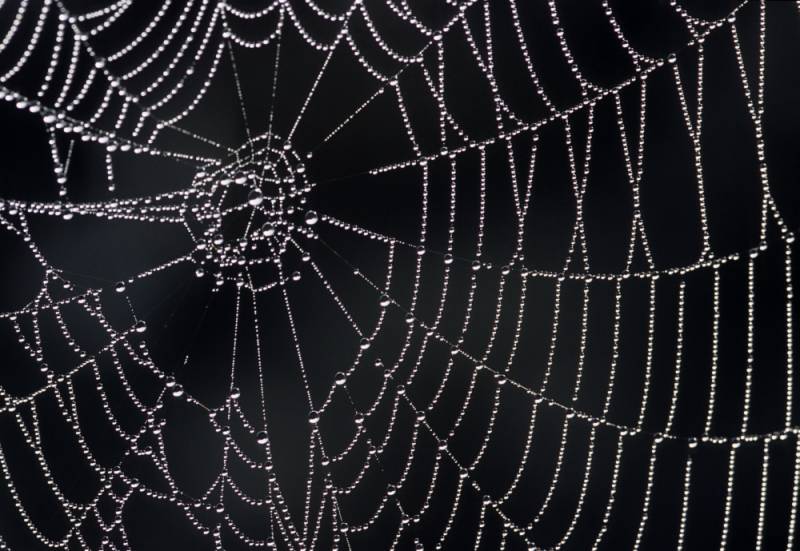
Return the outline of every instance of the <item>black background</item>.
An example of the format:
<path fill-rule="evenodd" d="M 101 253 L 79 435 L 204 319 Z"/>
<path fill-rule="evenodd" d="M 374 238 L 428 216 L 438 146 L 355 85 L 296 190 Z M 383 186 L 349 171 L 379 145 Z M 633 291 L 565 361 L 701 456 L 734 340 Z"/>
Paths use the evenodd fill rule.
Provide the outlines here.
<path fill-rule="evenodd" d="M 156 365 L 206 405 L 219 406 L 228 392 L 236 290 L 231 284 L 216 292 L 210 278 L 194 278 L 194 266 L 186 263 L 135 282 L 120 296 L 113 284 L 190 251 L 193 243 L 179 225 L 29 215 L 30 233 L 49 262 L 80 289 L 103 288 L 103 312 L 116 328 L 133 323 L 126 299 L 149 326 L 144 338 Z M 418 167 L 371 176 L 369 169 L 414 158 L 392 92 L 382 94 L 328 142 L 322 139 L 381 86 L 355 60 L 346 46 L 338 46 L 291 143 L 297 152 L 314 152 L 306 164 L 313 189 L 308 208 L 416 245 L 419 241 L 422 186 Z M 712 250 L 719 257 L 757 247 L 761 197 L 755 144 L 728 28 L 721 28 L 706 40 L 702 153 Z M 701 251 L 700 224 L 690 145 L 670 72 L 665 66 L 649 76 L 642 209 L 657 269 L 692 265 Z M 302 520 L 309 436 L 308 413 L 282 296 L 276 291 L 258 296 L 269 427 L 278 479 L 295 522 Z M 765 139 L 771 190 L 789 228 L 797 230 L 799 12 L 794 2 L 767 2 L 767 30 Z M 632 208 L 611 98 L 598 102 L 585 216 L 592 272 L 617 273 L 624 269 Z M 749 431 L 759 434 L 783 428 L 786 362 L 783 245 L 771 224 L 767 250 L 757 258 L 756 359 Z M 562 122 L 541 128 L 533 196 L 525 238 L 525 264 L 529 269 L 562 270 L 575 217 Z M 338 371 L 347 370 L 356 354 L 359 340 L 314 273 L 289 251 L 286 270 L 302 269 L 304 278 L 288 287 L 314 403 L 321 402 Z M 480 356 L 496 313 L 499 269 L 514 253 L 515 219 L 504 143 L 487 146 L 487 204 L 483 259 L 494 267 L 481 271 L 465 351 Z M 321 271 L 362 328 L 374 325 L 380 295 L 352 273 L 353 266 L 381 286 L 385 278 L 387 247 L 320 222 L 318 240 L 305 243 Z M 25 201 L 59 201 L 44 128 L 36 116 L 1 104 L 0 197 Z M 675 434 L 700 435 L 703 426 L 710 368 L 712 270 L 704 268 L 687 275 L 685 340 Z M 740 427 L 745 365 L 746 261 L 722 267 L 720 379 L 713 435 L 737 435 Z M 200 409 L 167 396 L 162 413 L 171 471 L 186 496 L 198 496 L 221 469 L 221 441 Z M 598 1 L 558 1 L 568 42 L 586 78 L 609 87 L 633 75 L 634 67 L 613 36 Z M 405 336 L 404 308 L 391 307 L 383 329 L 350 380 L 320 421 L 327 450 L 338 450 L 353 436 L 353 408 L 369 405 L 383 377 L 373 361 L 395 362 Z M 440 333 L 452 338 L 461 328 L 478 233 L 478 153 L 472 150 L 458 156 L 454 261 Z M 689 105 L 695 105 L 696 53 L 684 25 L 664 1 L 611 2 L 634 47 L 655 58 L 677 51 Z M 609 420 L 624 425 L 636 424 L 643 380 L 649 284 L 633 278 L 624 283 L 619 363 Z M 456 119 L 477 140 L 498 134 L 487 85 L 457 28 L 446 35 L 445 101 Z M 692 549 L 718 548 L 729 446 L 703 444 L 696 449 L 685 547 Z M 507 385 L 488 452 L 473 475 L 487 493 L 499 497 L 513 479 L 527 432 L 531 397 Z M 133 549 L 213 549 L 213 541 L 195 531 L 176 506 L 136 494 L 125 507 L 124 524 Z M 449 214 L 449 158 L 430 162 L 429 222 L 417 317 L 434 320 L 441 296 Z M 56 538 L 67 526 L 10 414 L 0 418 L 0 443 L 27 511 L 44 533 Z M 558 48 L 547 5 L 538 1 L 517 2 L 542 85 L 560 110 L 580 102 L 579 89 Z M 673 549 L 677 540 L 686 444 L 668 441 L 660 449 L 643 549 Z M 661 277 L 657 287 L 655 355 L 645 431 L 663 430 L 674 374 L 678 277 Z M 205 98 L 179 126 L 232 148 L 247 139 L 227 50 Z M 626 438 L 620 480 L 604 549 L 629 549 L 639 524 L 651 439 L 647 434 Z M 548 493 L 564 412 L 542 406 L 524 476 L 506 510 L 513 518 L 528 522 Z M 613 283 L 592 283 L 587 351 L 578 410 L 601 412 L 611 355 Z M 506 2 L 491 1 L 496 67 L 501 94 L 526 122 L 547 115 L 524 70 Z M 530 279 L 523 333 L 509 376 L 530 388 L 538 388 L 546 363 L 553 307 L 553 280 Z M 325 59 L 288 27 L 282 39 L 274 129 L 285 137 Z M 38 405 L 49 465 L 65 494 L 82 503 L 99 490 L 50 394 Z M 583 476 L 590 425 L 578 420 L 571 424 L 564 465 L 547 513 L 530 535 L 541 546 L 557 543 L 573 515 Z M 187 188 L 197 168 L 193 163 L 120 153 L 113 156 L 119 199 Z M 387 483 L 397 480 L 407 453 L 414 417 L 402 406 L 390 446 L 362 483 L 364 491 L 340 499 L 342 518 L 355 525 L 370 516 Z M 580 521 L 565 548 L 588 549 L 596 535 L 605 507 L 618 432 L 602 425 L 597 432 L 589 489 Z M 749 443 L 739 450 L 729 548 L 753 549 L 757 520 L 762 445 Z M 33 300 L 45 274 L 17 235 L 0 233 L 1 268 L 0 311 L 14 311 Z M 794 437 L 772 444 L 763 549 L 785 549 L 795 445 Z M 578 356 L 582 285 L 568 280 L 563 289 L 558 345 L 548 396 L 569 404 Z M 252 134 L 267 132 L 275 49 L 233 48 Z M 102 465 L 118 463 L 124 449 L 109 427 L 88 370 L 74 376 L 83 432 Z M 24 395 L 41 386 L 42 378 L 7 319 L 0 320 L 0 384 L 10 395 Z M 407 68 L 399 81 L 422 152 L 438 153 L 437 110 L 418 68 Z M 104 156 L 96 145 L 77 142 L 67 184 L 70 202 L 107 201 Z M 413 549 L 415 537 L 432 550 L 449 514 L 458 471 L 444 459 L 430 509 L 400 540 L 399 549 Z M 245 290 L 236 357 L 243 409 L 255 420 L 259 410 L 252 310 Z M 472 458 L 482 442 L 495 385 L 491 377 L 480 374 L 469 414 L 449 446 L 455 457 Z M 428 489 L 437 444 L 424 430 L 417 444 L 414 467 L 398 497 L 408 511 L 418 510 Z M 434 340 L 408 393 L 411 402 L 427 404 L 441 379 L 450 351 Z M 519 276 L 508 282 L 497 342 L 487 364 L 502 370 L 511 348 L 520 293 Z M 92 47 L 107 54 L 137 35 L 158 7 L 141 1 Z M 474 364 L 459 357 L 441 405 L 427 419 L 433 428 L 451 426 Z M 462 549 L 473 546 L 481 494 L 466 488 L 445 548 Z M 405 53 L 417 51 L 429 41 L 396 22 L 381 2 L 366 0 L 367 7 L 389 42 Z M 16 513 L 4 482 L 0 495 L 0 533 L 12 549 L 39 549 Z M 400 518 L 396 507 L 391 507 L 366 534 L 350 534 L 351 549 L 387 549 Z M 76 364 L 52 316 L 41 316 L 47 363 L 59 373 Z M 757 58 L 758 2 L 750 1 L 736 21 L 752 86 Z M 390 294 L 405 308 L 410 303 L 416 251 L 398 246 Z M 126 429 L 142 423 L 127 402 L 108 357 L 98 356 L 110 397 Z M 263 511 L 247 508 L 228 494 L 226 512 L 254 538 L 270 535 Z M 102 332 L 77 308 L 65 308 L 64 317 L 86 350 L 102 347 Z M 214 157 L 220 150 L 166 129 L 156 147 Z M 7 87 L 27 94 L 35 90 L 48 58 L 45 47 Z M 382 57 L 360 21 L 351 32 L 372 63 L 387 73 L 401 68 Z M 622 91 L 628 140 L 637 144 L 639 84 Z M 122 470 L 158 490 L 166 488 L 146 458 L 125 459 Z M 416 1 L 412 9 L 434 28 L 453 15 L 445 2 Z M 363 444 L 330 475 L 337 485 L 351 482 L 367 451 Z M 682 3 L 696 17 L 717 18 L 733 9 L 733 1 Z M 151 403 L 162 383 L 126 365 L 138 392 Z M 239 465 L 230 467 L 240 485 L 255 497 L 263 492 L 264 480 Z M 143 59 L 170 29 L 161 24 L 131 61 L 112 67 L 121 73 Z M 524 131 L 512 140 L 520 175 L 526 174 L 531 134 Z M 293 0 L 302 21 L 328 41 L 336 31 Z M 488 513 L 481 549 L 498 549 L 502 525 Z M 581 165 L 586 117 L 584 109 L 569 117 Z M 244 37 L 258 38 L 275 24 L 268 18 L 258 24 L 230 24 Z M 375 441 L 384 436 L 386 407 L 367 422 Z M 482 44 L 481 3 L 466 12 Z M 92 547 L 98 543 L 96 522 L 87 522 L 83 532 Z M 230 530 L 222 530 L 225 549 L 243 548 Z M 66 8 L 82 14 L 95 4 L 72 0 Z M 162 65 L 157 63 L 130 87 L 153 79 Z M 209 54 L 198 61 L 197 79 L 208 75 Z M 332 546 L 328 514 L 319 546 Z M 1 30 L 7 28 L 13 0 L 0 11 Z M 262 454 L 251 437 L 239 434 L 246 450 Z M 416 329 L 410 351 L 415 360 L 423 335 Z M 428 49 L 424 65 L 436 75 L 434 50 Z M 48 49 L 56 26 L 51 18 L 44 31 Z M 520 539 L 509 535 L 507 549 L 523 549 Z M 395 378 L 407 377 L 412 363 L 406 359 Z M 347 3 L 337 0 L 326 7 L 340 13 Z M 166 11 L 173 22 L 183 2 Z M 646 269 L 640 254 L 632 269 Z M 577 255 L 569 270 L 583 269 Z"/>

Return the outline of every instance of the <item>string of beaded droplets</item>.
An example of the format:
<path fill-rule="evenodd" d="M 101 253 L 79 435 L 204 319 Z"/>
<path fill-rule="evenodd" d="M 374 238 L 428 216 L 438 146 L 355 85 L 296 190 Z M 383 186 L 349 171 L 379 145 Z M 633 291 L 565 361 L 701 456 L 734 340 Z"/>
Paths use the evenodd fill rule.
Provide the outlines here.
<path fill-rule="evenodd" d="M 47 547 L 66 548 L 73 539 L 86 548 L 81 526 L 103 496 L 112 497 L 117 507 L 114 523 L 101 524 L 104 548 L 130 548 L 121 512 L 133 493 L 174 503 L 219 550 L 228 536 L 254 547 L 316 548 L 326 515 L 330 517 L 333 545 L 351 547 L 350 536 L 373 529 L 383 511 L 395 505 L 401 516 L 392 545 L 413 532 L 415 546 L 445 547 L 463 494 L 474 491 L 482 502 L 474 546 L 484 537 L 486 515 L 496 515 L 502 523 L 501 547 L 511 536 L 536 549 L 537 527 L 557 491 L 571 430 L 579 422 L 591 425 L 577 506 L 554 550 L 566 544 L 583 514 L 584 497 L 591 479 L 596 430 L 607 427 L 618 434 L 611 488 L 594 547 L 600 546 L 613 510 L 615 489 L 627 438 L 645 438 L 651 443 L 645 492 L 633 546 L 639 548 L 647 526 L 660 444 L 671 440 L 687 447 L 678 545 L 685 545 L 685 523 L 691 512 L 692 452 L 698 445 L 731 446 L 720 547 L 727 543 L 735 483 L 736 450 L 744 443 L 763 446 L 756 546 L 763 544 L 770 443 L 799 438 L 792 421 L 793 361 L 792 258 L 794 235 L 782 218 L 769 186 L 763 140 L 766 5 L 760 4 L 757 85 L 750 87 L 736 27 L 738 8 L 716 22 L 696 19 L 676 2 L 669 3 L 693 37 L 686 48 L 697 55 L 697 107 L 691 112 L 676 55 L 659 60 L 638 53 L 627 39 L 608 2 L 603 2 L 605 18 L 637 69 L 635 74 L 610 89 L 590 81 L 578 65 L 555 0 L 547 4 L 559 50 L 580 88 L 581 102 L 559 110 L 542 85 L 516 4 L 511 0 L 513 23 L 532 85 L 551 113 L 541 120 L 526 123 L 501 94 L 493 53 L 492 4 L 483 0 L 454 4 L 452 15 L 441 28 L 431 28 L 404 3 L 386 2 L 386 7 L 427 38 L 424 48 L 410 55 L 398 53 L 381 35 L 364 1 L 357 0 L 337 15 L 308 0 L 303 6 L 338 29 L 331 41 L 315 39 L 291 1 L 277 0 L 254 12 L 207 0 L 182 2 L 173 30 L 133 70 L 117 76 L 113 65 L 143 46 L 172 4 L 166 1 L 131 42 L 102 58 L 91 44 L 134 4 L 123 0 L 86 14 L 73 14 L 59 0 L 24 1 L 7 9 L 16 10 L 0 48 L 11 52 L 28 9 L 36 10 L 36 22 L 24 49 L 1 79 L 3 98 L 46 124 L 60 200 L 50 203 L 3 200 L 0 224 L 22 239 L 47 274 L 38 297 L 21 310 L 4 314 L 26 352 L 42 367 L 43 386 L 24 396 L 3 396 L 3 414 L 13 414 L 71 527 L 61 539 L 48 538 L 31 519 L 0 447 L 0 466 L 14 505 L 35 538 Z M 155 274 L 188 263 L 201 278 L 213 267 L 217 287 L 237 286 L 229 396 L 219 407 L 203 404 L 150 358 L 147 346 L 133 347 L 133 337 L 147 333 L 147 324 L 133 313 L 131 326 L 117 330 L 104 314 L 100 298 L 112 288 L 79 289 L 40 252 L 26 221 L 33 216 L 89 216 L 186 226 L 196 250 L 111 286 L 119 294 Z M 384 91 L 393 92 L 414 157 L 410 160 L 371 169 L 372 176 L 409 168 L 422 174 L 422 202 L 419 241 L 407 242 L 305 208 L 303 199 L 314 184 L 297 186 L 306 169 L 290 142 L 342 41 L 380 88 L 325 136 L 319 147 L 332 140 Z M 709 33 L 730 31 L 755 135 L 762 191 L 759 247 L 741 254 L 714 256 L 703 181 L 701 136 L 704 42 Z M 291 517 L 274 470 L 262 386 L 260 422 L 249 419 L 238 403 L 242 392 L 236 387 L 237 336 L 248 293 L 258 324 L 257 293 L 280 292 L 309 408 L 308 475 L 302 523 Z M 715 336 L 721 299 L 718 278 L 723 266 L 747 262 L 747 363 L 741 432 L 735 436 L 712 435 L 719 348 L 714 344 L 705 430 L 699 435 L 675 434 L 671 428 L 679 401 L 686 276 L 696 271 L 713 270 Z M 647 78 L 671 69 L 695 161 L 702 251 L 696 263 L 681 267 L 655 268 L 637 198 L 643 167 Z M 595 107 L 610 98 L 614 100 L 627 174 L 635 196 L 632 228 L 625 270 L 617 274 L 591 273 L 582 205 L 589 175 Z M 279 137 L 251 135 L 233 47 L 264 48 L 280 38 L 289 27 L 326 56 L 281 149 Z M 785 426 L 763 435 L 747 432 L 754 371 L 755 261 L 768 247 L 785 252 L 786 384 Z M 119 153 L 165 157 L 200 167 L 193 188 L 135 200 L 77 203 L 68 200 L 70 154 L 58 151 L 58 135 L 99 145 L 105 154 L 109 189 L 115 190 L 112 158 Z M 563 125 L 576 213 L 570 248 L 561 272 L 526 267 L 524 233 L 534 186 L 535 157 L 539 132 L 550 125 Z M 301 280 L 317 279 L 353 330 L 357 351 L 351 365 L 337 374 L 324 401 L 311 393 L 288 288 Z M 170 396 L 204 410 L 224 440 L 224 462 L 218 477 L 201 497 L 186 496 L 170 474 L 158 410 Z M 223 58 L 230 58 L 250 149 L 233 163 L 155 146 L 163 131 L 179 132 L 228 156 L 234 152 L 212 140 L 177 126 L 203 99 Z M 634 278 L 649 283 L 648 358 L 638 421 L 630 426 L 610 420 L 624 283 Z M 130 477 L 117 465 L 104 467 L 95 459 L 82 434 L 71 376 L 87 367 L 93 371 L 110 425 L 128 444 L 127 454 L 147 457 L 168 482 L 169 491 L 155 490 Z M 52 392 L 87 461 L 104 485 L 89 504 L 70 503 L 49 473 L 38 428 L 37 399 Z M 446 68 L 444 36 L 463 30 L 471 56 L 490 89 L 496 113 L 496 136 L 480 140 L 470 137 L 449 108 L 444 87 Z M 642 426 L 650 392 L 650 363 L 653 352 L 656 284 L 663 277 L 679 280 L 678 331 L 669 415 L 662 430 L 646 431 Z M 507 489 L 494 498 L 475 474 L 491 444 L 503 396 L 512 390 L 531 397 L 531 420 L 518 474 Z M 585 358 L 591 288 L 604 282 L 614 284 L 614 349 L 602 413 L 577 409 Z M 499 269 L 484 257 L 487 149 L 505 141 L 517 219 L 517 252 Z M 532 518 L 514 521 L 502 507 L 517 488 L 534 440 L 534 420 L 544 407 L 564 415 L 557 458 L 545 498 Z M 553 282 L 555 293 L 547 364 L 539 389 L 524 384 L 513 370 L 517 343 L 522 339 L 527 281 Z M 411 444 L 399 479 L 387 480 L 375 512 L 364 522 L 349 520 L 339 500 L 360 488 L 370 467 L 380 471 L 396 419 L 407 410 L 414 417 Z M 550 393 L 561 310 L 561 288 L 572 280 L 582 285 L 578 368 L 569 400 L 561 401 Z M 391 310 L 401 311 L 407 326 L 398 358 L 386 367 L 384 381 L 371 406 L 359 408 L 348 389 Z M 477 149 L 480 159 L 480 219 L 472 258 L 456 257 L 454 246 L 459 158 Z M 329 248 L 354 278 L 374 290 L 381 316 L 371 329 L 360 326 L 308 249 L 316 241 Z M 438 112 L 439 151 L 423 153 L 404 98 L 402 76 L 409 67 L 420 67 Z M 269 222 L 244 236 L 244 248 L 218 237 L 216 221 L 196 231 L 183 215 L 194 206 L 212 221 L 224 218 L 223 198 L 239 185 L 251 191 L 234 210 L 248 209 Z M 495 385 L 486 430 L 475 458 L 460 457 L 450 444 L 468 412 L 479 378 L 488 375 Z M 384 244 L 386 251 L 386 282 L 377 285 L 321 237 L 324 230 Z M 448 238 L 444 252 L 428 247 L 430 165 L 441 158 L 449 160 Z M 138 431 L 125 432 L 109 407 L 96 357 L 109 354 L 128 397 L 147 418 Z M 457 469 L 459 483 L 438 541 L 424 543 L 416 534 L 447 464 Z M 52 12 L 59 22 L 46 73 L 34 97 L 13 89 L 10 79 L 28 64 Z M 68 374 L 57 375 L 44 363 L 40 316 L 52 312 L 68 345 L 83 358 Z M 427 418 L 436 408 L 458 360 L 466 360 L 471 379 L 452 428 L 439 432 Z M 416 513 L 397 494 L 409 480 L 417 449 L 426 434 L 437 442 L 428 492 Z M 338 392 L 346 394 L 356 431 L 351 441 L 336 453 L 328 451 L 320 422 Z M 451 351 L 439 388 L 427 405 L 414 400 L 408 390 L 422 371 L 425 351 L 439 343 Z M 498 281 L 488 340 L 481 352 L 467 338 L 480 280 Z M 81 307 L 106 334 L 108 345 L 90 355 L 73 337 L 60 311 L 69 304 Z M 266 540 L 249 537 L 227 512 L 225 491 L 265 510 L 271 534 Z M 454 271 L 469 268 L 469 286 L 459 335 L 447 336 L 442 322 Z M 134 392 L 118 359 L 118 344 L 136 364 L 163 380 L 163 392 L 148 404 Z M 441 294 L 433 319 L 425 320 L 420 307 L 423 259 L 442 258 Z M 508 359 L 495 361 L 496 338 L 508 309 L 505 290 L 517 276 L 522 285 Z M 385 74 L 368 61 L 349 25 L 358 16 L 382 51 L 401 65 L 397 73 Z M 228 455 L 235 455 L 252 469 L 270 473 L 264 496 L 249 497 L 227 470 Z M 638 152 L 630 152 L 619 93 L 631 86 L 641 86 Z M 416 256 L 410 303 L 393 294 L 391 283 L 399 250 Z M 136 91 L 126 83 L 164 55 L 170 42 L 180 40 L 180 48 L 162 75 Z M 353 481 L 335 485 L 332 466 L 353 457 L 361 439 L 370 449 Z M 259 21 L 277 13 L 279 18 L 261 40 L 240 37 L 231 20 Z M 585 111 L 589 114 L 583 167 L 576 162 L 570 116 Z M 265 450 L 264 460 L 251 458 L 229 429 L 235 417 Z M 518 173 L 511 141 L 530 135 L 531 159 L 525 178 Z M 103 98 L 87 120 L 72 117 L 97 82 L 104 87 Z M 390 404 L 392 422 L 383 437 L 371 429 L 369 420 L 384 401 Z M 276 264 L 279 276 L 275 281 L 255 281 L 252 267 L 264 262 Z M 787 548 L 795 536 L 799 462 L 793 481 Z M 467 13 L 479 10 L 485 27 L 484 51 L 475 39 Z M 285 274 L 284 259 L 290 249 L 310 268 Z M 630 272 L 638 242 L 647 256 L 647 270 Z M 184 56 L 189 62 L 178 84 L 168 85 L 166 75 L 177 69 Z M 68 40 L 72 42 L 65 77 L 54 79 Z M 288 187 L 269 197 L 257 186 L 268 180 Z M 113 129 L 99 125 L 103 112 L 117 108 Z M 209 527 L 196 513 L 217 512 L 219 520 Z M 768 225 L 778 227 L 780 243 L 767 243 Z M 112 479 L 127 485 L 121 496 L 105 486 Z M 156 446 L 139 446 L 147 431 L 158 437 Z M 246 166 L 281 166 L 270 176 Z M 263 244 L 268 252 L 252 257 L 247 246 Z M 324 489 L 314 505 L 312 487 L 321 479 Z M 66 298 L 53 298 L 57 283 L 70 292 Z M 79 75 L 80 59 L 92 61 L 88 74 Z M 31 411 L 33 431 L 29 430 L 20 411 Z M 202 77 L 190 94 L 185 93 L 194 74 Z M 423 63 L 430 51 L 435 59 L 433 71 Z M 412 338 L 419 332 L 423 343 L 414 352 Z M 136 117 L 132 130 L 123 130 L 127 117 Z M 32 323 L 32 336 L 23 329 L 22 320 Z M 208 49 L 212 61 L 201 65 Z M 412 367 L 398 380 L 404 364 Z"/>

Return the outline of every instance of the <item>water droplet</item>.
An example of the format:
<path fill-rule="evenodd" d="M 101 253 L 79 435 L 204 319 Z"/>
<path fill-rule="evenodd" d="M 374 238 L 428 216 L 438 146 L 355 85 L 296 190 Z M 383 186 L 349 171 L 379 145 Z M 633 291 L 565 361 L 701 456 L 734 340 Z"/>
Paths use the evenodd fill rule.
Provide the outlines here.
<path fill-rule="evenodd" d="M 248 204 L 254 207 L 258 206 L 264 201 L 264 197 L 262 192 L 258 189 L 254 189 L 249 192 L 248 198 Z"/>
<path fill-rule="evenodd" d="M 305 223 L 308 225 L 312 225 L 316 224 L 319 220 L 319 218 L 318 214 L 314 211 L 310 211 L 312 210 L 306 212 L 305 217 Z"/>
<path fill-rule="evenodd" d="M 144 333 L 147 329 L 146 323 L 142 320 L 138 320 L 134 326 L 135 331 L 138 333 Z"/>
<path fill-rule="evenodd" d="M 384 308 L 389 306 L 391 302 L 390 298 L 387 294 L 383 294 L 381 297 L 379 305 Z"/>
<path fill-rule="evenodd" d="M 256 436 L 257 442 L 258 444 L 263 445 L 267 443 L 268 441 L 268 435 L 266 431 L 259 431 Z"/>
<path fill-rule="evenodd" d="M 121 293 L 125 291 L 126 290 L 126 286 L 124 282 L 121 281 L 117 283 L 115 287 L 116 292 Z"/>

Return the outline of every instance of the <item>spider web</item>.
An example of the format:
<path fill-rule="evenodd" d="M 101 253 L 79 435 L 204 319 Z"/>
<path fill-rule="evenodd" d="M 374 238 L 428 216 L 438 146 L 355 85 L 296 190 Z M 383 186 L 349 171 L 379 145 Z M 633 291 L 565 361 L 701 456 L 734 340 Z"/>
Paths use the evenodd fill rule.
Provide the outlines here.
<path fill-rule="evenodd" d="M 311 0 L 258 4 L 189 0 L 150 5 L 122 0 L 90 8 L 56 0 L 23 0 L 1 4 L 0 93 L 6 101 L 4 128 L 27 127 L 39 138 L 31 158 L 9 158 L 0 213 L 8 262 L 2 326 L 5 363 L 0 388 L 0 466 L 4 479 L 0 548 L 127 549 L 150 548 L 408 549 L 727 548 L 751 537 L 748 548 L 794 548 L 800 476 L 800 446 L 794 408 L 793 228 L 778 199 L 785 196 L 766 165 L 767 14 L 777 7 L 750 0 L 702 18 L 675 2 L 654 8 L 654 21 L 670 28 L 665 47 L 648 44 L 647 31 L 625 23 L 625 10 L 606 0 L 578 9 L 554 1 L 528 7 L 514 0 L 428 3 L 362 0 L 324 7 Z M 725 134 L 737 134 L 742 154 L 719 159 L 710 146 Z M 593 24 L 607 40 L 602 63 L 580 34 Z M 744 179 L 747 192 L 721 201 L 726 181 Z M 706 74 L 726 58 L 732 79 L 719 84 Z M 30 190 L 28 175 L 38 171 L 47 186 Z M 673 173 L 673 149 L 687 158 Z"/>

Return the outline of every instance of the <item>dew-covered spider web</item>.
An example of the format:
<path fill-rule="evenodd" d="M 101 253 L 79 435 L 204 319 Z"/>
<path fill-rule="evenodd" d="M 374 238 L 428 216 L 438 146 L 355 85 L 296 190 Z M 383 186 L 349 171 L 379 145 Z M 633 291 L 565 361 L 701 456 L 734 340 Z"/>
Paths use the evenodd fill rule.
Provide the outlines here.
<path fill-rule="evenodd" d="M 0 267 L 0 549 L 285 549 L 289 550 L 468 549 L 795 549 L 800 463 L 793 286 L 798 209 L 800 5 L 793 2 L 562 0 L 0 0 Z"/>

